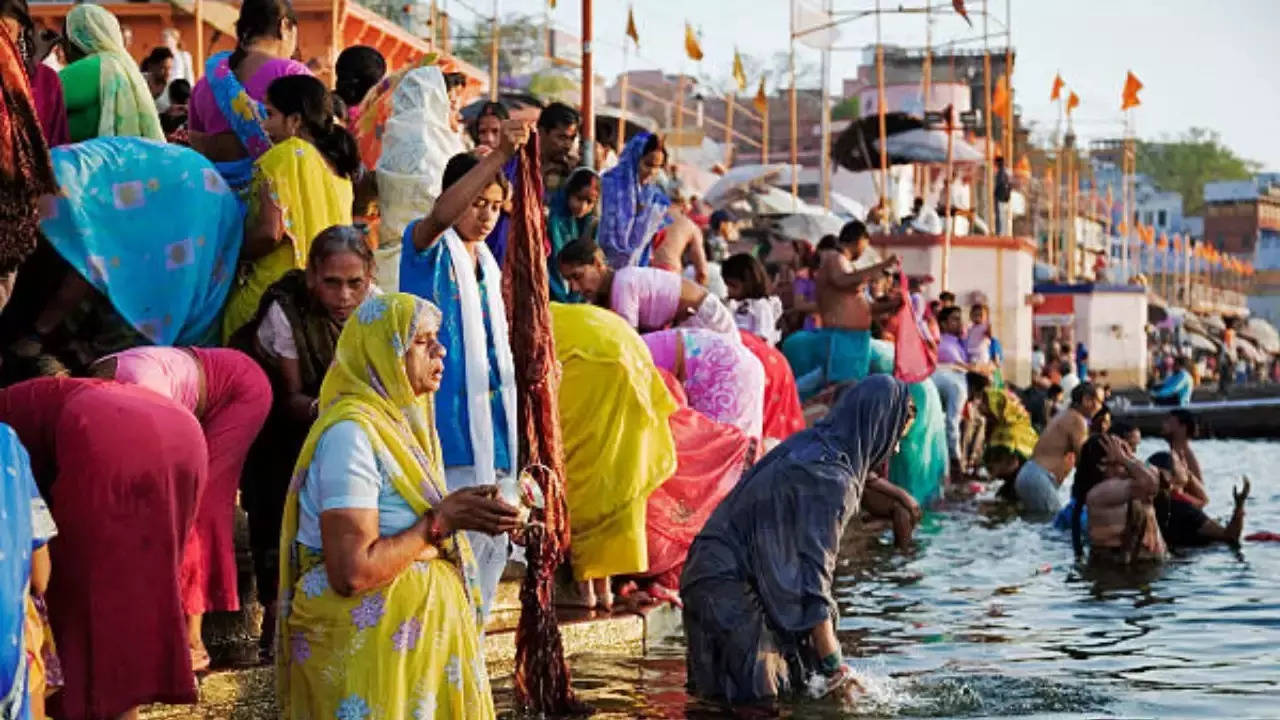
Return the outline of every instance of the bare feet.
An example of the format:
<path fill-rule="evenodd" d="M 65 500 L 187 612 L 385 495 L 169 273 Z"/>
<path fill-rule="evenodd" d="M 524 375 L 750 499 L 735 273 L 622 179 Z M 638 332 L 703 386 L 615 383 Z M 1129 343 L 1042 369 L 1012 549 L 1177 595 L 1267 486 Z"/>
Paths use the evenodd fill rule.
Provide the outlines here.
<path fill-rule="evenodd" d="M 596 606 L 607 611 L 612 611 L 614 603 L 614 595 L 611 588 L 610 577 L 593 579 L 592 581 L 594 593 L 597 599 Z"/>

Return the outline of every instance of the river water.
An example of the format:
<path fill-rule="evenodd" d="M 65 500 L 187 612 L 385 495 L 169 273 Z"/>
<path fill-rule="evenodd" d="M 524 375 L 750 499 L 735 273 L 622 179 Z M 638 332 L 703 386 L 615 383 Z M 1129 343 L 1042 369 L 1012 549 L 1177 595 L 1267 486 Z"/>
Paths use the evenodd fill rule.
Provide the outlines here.
<path fill-rule="evenodd" d="M 785 707 L 783 715 L 797 718 L 1030 716 L 1035 717 L 1280 717 L 1280 543 L 1244 543 L 1240 553 L 1222 547 L 1191 551 L 1142 576 L 1102 575 L 1074 564 L 1068 534 L 1012 517 L 985 517 L 968 504 L 931 513 L 918 533 L 913 554 L 894 553 L 887 538 L 843 547 L 836 591 L 841 608 L 840 633 L 846 655 L 860 671 L 870 691 L 857 705 L 798 704 Z M 689 698 L 684 690 L 684 659 L 679 637 L 673 637 L 641 660 L 578 655 L 570 660 L 576 689 L 605 717 L 652 718 L 717 717 L 721 712 Z M 1231 510 L 1231 488 L 1243 472 L 1254 481 L 1247 506 L 1246 534 L 1261 529 L 1280 531 L 1280 486 L 1274 481 L 1280 461 L 1280 444 L 1236 441 L 1198 441 L 1195 446 L 1212 500 L 1206 512 L 1225 521 Z M 496 686 L 499 709 L 512 705 L 509 679 Z M 1163 449 L 1163 442 L 1144 441 L 1141 456 Z"/>

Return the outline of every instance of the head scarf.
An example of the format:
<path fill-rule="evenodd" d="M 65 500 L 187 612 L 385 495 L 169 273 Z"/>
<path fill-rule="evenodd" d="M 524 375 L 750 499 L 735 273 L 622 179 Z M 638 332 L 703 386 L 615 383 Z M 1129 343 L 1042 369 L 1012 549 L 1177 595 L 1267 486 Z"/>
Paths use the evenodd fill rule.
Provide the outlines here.
<path fill-rule="evenodd" d="M 136 64 L 125 49 L 119 24 L 115 16 L 101 6 L 90 4 L 79 4 L 72 8 L 65 19 L 68 39 L 84 52 L 100 58 L 100 98 L 101 108 L 98 136 L 141 136 L 161 141 L 165 140 L 154 101 L 147 84 Z"/>
<path fill-rule="evenodd" d="M 15 270 L 35 248 L 39 197 L 57 192 L 48 149 L 36 113 L 23 57 L 7 33 L 0 32 L 0 275 L 6 275 Z"/>
<path fill-rule="evenodd" d="M 295 543 L 298 527 L 298 497 L 320 439 L 327 429 L 343 421 L 355 422 L 366 433 L 377 457 L 395 460 L 379 464 L 386 468 L 399 468 L 402 473 L 390 476 L 392 486 L 418 515 L 439 503 L 446 491 L 441 446 L 435 430 L 433 395 L 419 395 L 412 389 L 404 364 L 404 356 L 419 331 L 438 331 L 442 318 L 439 309 L 428 301 L 406 293 L 394 293 L 367 298 L 342 330 L 333 363 L 322 385 L 319 397 L 321 414 L 312 427 L 301 452 L 286 501 L 280 547 L 280 571 L 276 662 L 284 664 L 291 661 L 287 623 L 292 590 L 299 576 L 300 560 Z M 475 561 L 463 533 L 443 542 L 442 555 L 460 566 L 469 596 L 476 612 L 478 626 L 482 626 L 480 592 L 476 580 Z M 277 672 L 277 683 L 287 684 L 290 674 L 284 665 Z M 290 697 L 286 685 L 278 697 Z"/>
<path fill-rule="evenodd" d="M 601 222 L 598 233 L 598 243 L 610 265 L 615 268 L 638 264 L 663 221 L 670 202 L 655 181 L 643 186 L 639 181 L 639 168 L 644 155 L 644 148 L 652 134 L 640 132 L 628 142 L 616 166 L 602 176 Z"/>
<path fill-rule="evenodd" d="M 856 474 L 860 476 L 888 459 L 900 439 L 907 420 L 911 399 L 907 385 L 893 378 L 882 375 L 869 375 L 843 394 L 829 413 L 815 425 L 815 429 L 846 455 Z"/>
<path fill-rule="evenodd" d="M 442 70 L 435 65 L 410 70 L 398 84 L 392 94 L 392 109 L 382 134 L 381 154 L 378 158 L 376 168 L 382 217 L 380 244 L 398 244 L 407 225 L 429 211 L 441 192 L 444 169 L 453 156 L 466 150 L 461 138 L 449 125 L 449 101 Z"/>

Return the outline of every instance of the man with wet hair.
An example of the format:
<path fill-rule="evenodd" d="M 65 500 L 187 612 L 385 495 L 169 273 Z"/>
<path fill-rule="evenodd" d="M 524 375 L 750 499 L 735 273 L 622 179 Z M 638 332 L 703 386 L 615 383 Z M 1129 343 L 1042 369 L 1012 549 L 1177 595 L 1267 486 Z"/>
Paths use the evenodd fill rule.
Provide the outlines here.
<path fill-rule="evenodd" d="M 1051 515 L 1059 509 L 1061 502 L 1058 490 L 1066 476 L 1074 467 L 1083 445 L 1089 434 L 1089 422 L 1103 405 L 1100 389 L 1090 383 L 1081 383 L 1071 391 L 1071 405 L 1053 418 L 1042 433 L 1029 460 L 1023 465 L 1016 478 L 1015 487 L 1018 500 L 1024 512 L 1036 515 Z"/>

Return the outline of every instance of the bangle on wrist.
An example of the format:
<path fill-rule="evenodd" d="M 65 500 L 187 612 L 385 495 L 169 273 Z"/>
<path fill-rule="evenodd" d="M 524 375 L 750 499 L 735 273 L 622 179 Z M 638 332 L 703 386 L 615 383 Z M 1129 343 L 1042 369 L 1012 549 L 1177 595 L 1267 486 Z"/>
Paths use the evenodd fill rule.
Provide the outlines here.
<path fill-rule="evenodd" d="M 446 534 L 439 514 L 433 509 L 428 509 L 424 517 L 426 521 L 425 537 L 428 544 L 437 545 L 443 540 Z"/>

